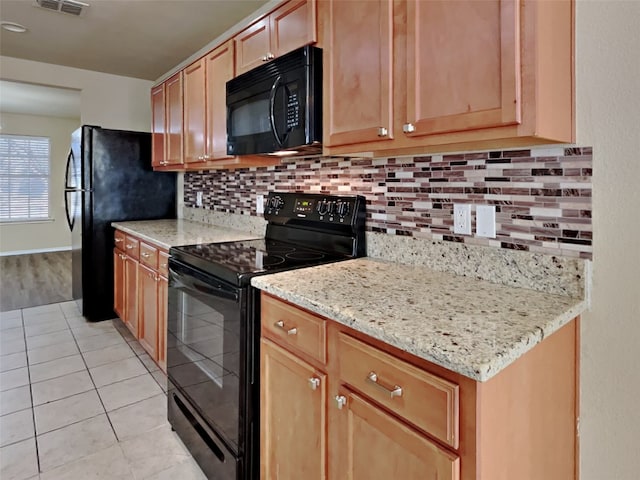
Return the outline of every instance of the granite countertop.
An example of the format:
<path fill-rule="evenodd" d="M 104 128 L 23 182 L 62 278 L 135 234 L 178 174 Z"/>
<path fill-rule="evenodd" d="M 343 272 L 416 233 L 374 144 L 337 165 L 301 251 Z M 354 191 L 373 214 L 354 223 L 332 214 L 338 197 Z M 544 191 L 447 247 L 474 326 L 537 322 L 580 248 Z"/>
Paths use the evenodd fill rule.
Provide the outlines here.
<path fill-rule="evenodd" d="M 230 241 L 238 241 L 262 238 L 261 236 L 223 226 L 214 225 L 181 219 L 156 220 L 113 222 L 112 226 L 125 232 L 131 234 L 167 249 L 174 246 L 208 243 L 218 243 Z"/>
<path fill-rule="evenodd" d="M 505 286 L 471 278 L 435 271 L 425 267 L 405 265 L 367 258 L 362 258 L 325 265 L 252 278 L 252 285 L 272 294 L 453 371 L 479 381 L 488 380 L 555 331 L 586 310 L 587 302 L 582 299 Z"/>

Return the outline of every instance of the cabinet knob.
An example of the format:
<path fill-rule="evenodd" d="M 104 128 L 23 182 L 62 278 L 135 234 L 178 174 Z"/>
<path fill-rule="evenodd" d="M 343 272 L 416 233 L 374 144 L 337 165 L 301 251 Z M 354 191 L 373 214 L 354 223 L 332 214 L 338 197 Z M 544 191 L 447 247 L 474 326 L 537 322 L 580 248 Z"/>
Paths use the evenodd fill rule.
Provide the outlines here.
<path fill-rule="evenodd" d="M 320 379 L 316 377 L 312 377 L 308 379 L 308 380 L 310 388 L 315 391 L 320 385 Z"/>
<path fill-rule="evenodd" d="M 264 56 L 260 59 L 264 62 L 266 62 L 268 59 L 266 55 Z"/>
<path fill-rule="evenodd" d="M 367 376 L 366 380 L 388 395 L 391 399 L 395 397 L 402 397 L 402 389 L 399 385 L 394 385 L 390 388 L 381 384 L 377 374 L 372 371 Z"/>
<path fill-rule="evenodd" d="M 157 280 L 156 275 L 153 273 L 148 273 L 148 275 L 151 279 L 156 280 Z"/>
<path fill-rule="evenodd" d="M 134 248 L 133 245 L 129 244 L 127 244 L 126 246 L 127 250 L 128 248 L 129 250 Z"/>
<path fill-rule="evenodd" d="M 380 137 L 384 137 L 388 136 L 388 129 L 383 127 L 379 127 L 378 132 L 378 136 Z"/>
<path fill-rule="evenodd" d="M 115 241 L 115 243 L 120 243 L 124 240 L 121 238 L 116 238 Z"/>
<path fill-rule="evenodd" d="M 271 60 L 275 58 L 275 55 L 273 53 L 269 52 L 266 56 L 266 60 Z"/>
<path fill-rule="evenodd" d="M 142 252 L 141 255 L 141 256 L 145 258 L 149 258 L 150 256 L 150 254 L 146 252 Z"/>
<path fill-rule="evenodd" d="M 415 131 L 415 127 L 414 125 L 410 123 L 407 123 L 403 125 L 403 132 L 406 133 L 411 133 Z"/>
<path fill-rule="evenodd" d="M 342 409 L 347 403 L 347 400 L 345 396 L 341 395 L 336 395 L 334 399 L 338 408 L 338 409 Z"/>

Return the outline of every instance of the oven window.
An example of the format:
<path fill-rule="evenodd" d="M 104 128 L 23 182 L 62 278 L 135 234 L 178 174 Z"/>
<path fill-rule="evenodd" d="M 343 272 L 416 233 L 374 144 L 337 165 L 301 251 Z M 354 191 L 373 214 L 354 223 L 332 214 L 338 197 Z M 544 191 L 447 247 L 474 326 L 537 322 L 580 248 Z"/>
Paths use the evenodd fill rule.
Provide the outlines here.
<path fill-rule="evenodd" d="M 167 358 L 167 367 L 170 380 L 191 403 L 216 432 L 229 443 L 231 447 L 237 449 L 239 421 L 240 383 L 240 360 L 243 347 L 241 327 L 241 291 L 232 287 L 220 289 L 221 284 L 211 285 L 191 277 L 182 276 L 178 281 L 172 278 L 169 291 Z"/>

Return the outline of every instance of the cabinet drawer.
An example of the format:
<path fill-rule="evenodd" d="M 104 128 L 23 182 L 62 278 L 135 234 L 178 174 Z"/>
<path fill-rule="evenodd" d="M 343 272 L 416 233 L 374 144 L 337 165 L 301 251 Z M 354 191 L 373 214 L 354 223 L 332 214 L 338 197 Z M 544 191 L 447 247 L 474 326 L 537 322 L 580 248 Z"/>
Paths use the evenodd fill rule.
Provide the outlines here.
<path fill-rule="evenodd" d="M 143 242 L 139 242 L 139 246 L 140 262 L 152 269 L 157 271 L 158 265 L 158 250 L 157 248 Z"/>
<path fill-rule="evenodd" d="M 340 332 L 338 343 L 339 376 L 341 381 L 348 384 L 419 428 L 454 448 L 458 448 L 459 436 L 459 387 L 455 384 L 424 371 L 404 361 Z"/>
<path fill-rule="evenodd" d="M 126 254 L 131 257 L 137 260 L 139 259 L 139 240 L 135 237 L 126 234 L 125 241 L 125 245 L 124 249 Z"/>
<path fill-rule="evenodd" d="M 262 333 L 267 333 L 269 337 L 279 339 L 279 343 L 293 351 L 305 354 L 322 363 L 326 363 L 326 320 L 267 295 L 262 294 L 261 305 Z"/>
<path fill-rule="evenodd" d="M 168 262 L 170 255 L 166 252 L 161 250 L 159 251 L 158 266 L 158 273 L 166 278 L 168 278 Z"/>
<path fill-rule="evenodd" d="M 114 239 L 114 247 L 120 250 L 125 250 L 126 235 L 125 233 L 119 230 L 115 230 Z"/>

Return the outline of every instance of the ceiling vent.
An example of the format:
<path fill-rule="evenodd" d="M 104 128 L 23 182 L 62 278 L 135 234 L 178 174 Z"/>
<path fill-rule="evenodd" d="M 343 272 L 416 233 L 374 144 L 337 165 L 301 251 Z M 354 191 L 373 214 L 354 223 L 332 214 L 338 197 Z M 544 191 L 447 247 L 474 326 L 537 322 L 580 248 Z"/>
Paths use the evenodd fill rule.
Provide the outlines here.
<path fill-rule="evenodd" d="M 82 16 L 89 4 L 75 0 L 35 0 L 34 6 L 37 6 L 52 11 L 78 16 Z"/>

